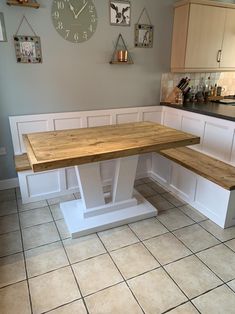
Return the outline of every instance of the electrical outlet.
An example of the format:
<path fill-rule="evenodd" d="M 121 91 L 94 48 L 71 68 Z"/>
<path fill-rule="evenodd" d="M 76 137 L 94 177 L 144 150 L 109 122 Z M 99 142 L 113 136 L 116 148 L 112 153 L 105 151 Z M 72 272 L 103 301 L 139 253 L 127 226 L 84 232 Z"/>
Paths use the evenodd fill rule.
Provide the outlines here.
<path fill-rule="evenodd" d="M 0 156 L 3 156 L 7 154 L 6 149 L 5 147 L 0 147 Z"/>

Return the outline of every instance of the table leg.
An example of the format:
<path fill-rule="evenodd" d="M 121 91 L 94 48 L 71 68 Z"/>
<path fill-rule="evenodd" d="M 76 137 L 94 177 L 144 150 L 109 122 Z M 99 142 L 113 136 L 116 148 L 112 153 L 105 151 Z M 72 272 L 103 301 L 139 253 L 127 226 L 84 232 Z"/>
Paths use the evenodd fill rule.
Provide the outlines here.
<path fill-rule="evenodd" d="M 60 205 L 69 230 L 73 238 L 80 236 L 107 229 L 113 227 L 140 220 L 146 218 L 152 217 L 157 215 L 157 210 L 134 189 L 134 183 L 138 161 L 138 156 L 132 156 L 116 159 L 116 165 L 115 174 L 112 186 L 112 197 L 110 202 L 105 201 L 100 173 L 100 163 L 95 163 L 76 166 L 75 168 L 79 184 L 82 199 L 63 203 Z"/>

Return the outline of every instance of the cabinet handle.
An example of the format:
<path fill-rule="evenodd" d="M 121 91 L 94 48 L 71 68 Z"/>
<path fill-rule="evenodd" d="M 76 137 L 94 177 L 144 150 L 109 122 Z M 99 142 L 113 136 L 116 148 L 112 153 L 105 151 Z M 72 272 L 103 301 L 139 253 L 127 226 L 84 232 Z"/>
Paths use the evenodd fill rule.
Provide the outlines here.
<path fill-rule="evenodd" d="M 221 62 L 221 58 L 222 50 L 220 50 L 222 49 L 218 50 L 217 57 L 217 61 L 218 63 Z"/>

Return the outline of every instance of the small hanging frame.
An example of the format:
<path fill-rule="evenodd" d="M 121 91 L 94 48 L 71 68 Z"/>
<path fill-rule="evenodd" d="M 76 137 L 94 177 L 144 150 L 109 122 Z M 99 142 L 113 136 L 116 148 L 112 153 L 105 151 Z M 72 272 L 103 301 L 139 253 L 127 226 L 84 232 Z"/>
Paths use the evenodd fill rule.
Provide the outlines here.
<path fill-rule="evenodd" d="M 42 63 L 42 59 L 41 44 L 40 37 L 36 35 L 36 34 L 30 23 L 29 23 L 27 19 L 23 14 L 23 16 L 20 23 L 15 35 L 13 36 L 14 40 L 15 51 L 16 55 L 16 59 L 18 63 Z M 29 35 L 18 35 L 20 29 L 24 21 L 25 21 L 34 35 L 35 36 Z"/>
<path fill-rule="evenodd" d="M 135 47 L 142 48 L 152 48 L 153 46 L 153 32 L 154 28 L 151 22 L 148 12 L 146 8 L 144 8 L 141 13 L 139 18 L 136 24 L 135 25 Z M 149 22 L 149 24 L 141 24 L 140 21 L 143 16 L 144 12 L 145 13 Z"/>
<path fill-rule="evenodd" d="M 133 61 L 131 56 L 128 50 L 122 35 L 120 34 L 119 34 L 115 47 L 110 64 L 133 64 Z M 122 48 L 117 48 L 120 46 L 122 46 Z"/>

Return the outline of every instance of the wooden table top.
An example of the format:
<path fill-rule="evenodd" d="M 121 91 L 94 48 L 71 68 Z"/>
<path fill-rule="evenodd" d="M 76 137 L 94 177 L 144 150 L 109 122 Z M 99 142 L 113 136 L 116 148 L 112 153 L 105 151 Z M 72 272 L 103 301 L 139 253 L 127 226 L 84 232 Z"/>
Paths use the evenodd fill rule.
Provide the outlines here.
<path fill-rule="evenodd" d="M 155 152 L 166 149 L 197 144 L 200 142 L 200 138 L 153 122 L 138 122 L 132 123 L 78 129 L 35 133 L 24 135 L 24 140 L 28 156 L 32 169 L 36 172 L 78 165 L 134 155 L 151 152 Z"/>

